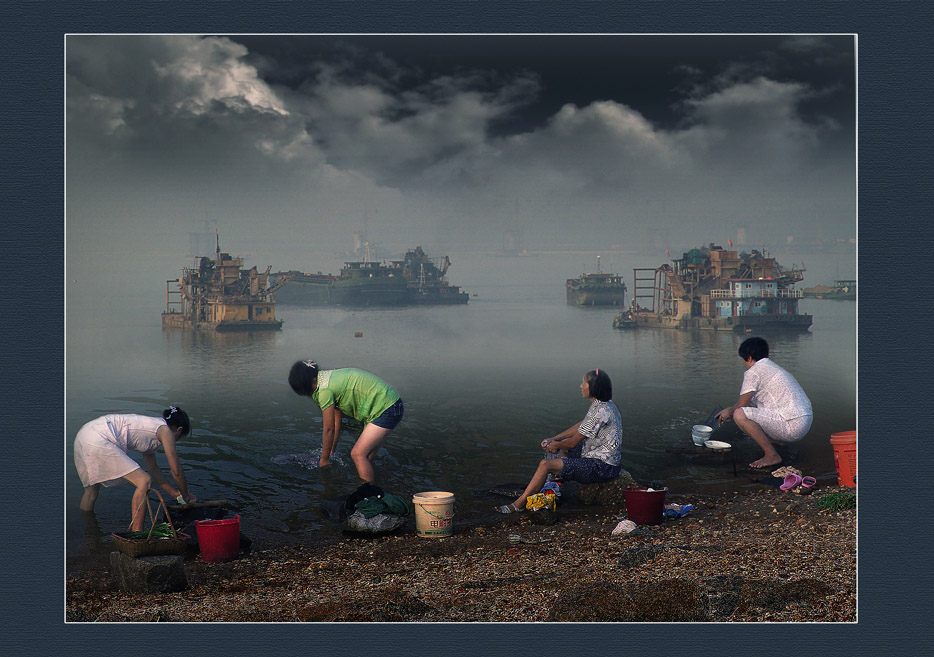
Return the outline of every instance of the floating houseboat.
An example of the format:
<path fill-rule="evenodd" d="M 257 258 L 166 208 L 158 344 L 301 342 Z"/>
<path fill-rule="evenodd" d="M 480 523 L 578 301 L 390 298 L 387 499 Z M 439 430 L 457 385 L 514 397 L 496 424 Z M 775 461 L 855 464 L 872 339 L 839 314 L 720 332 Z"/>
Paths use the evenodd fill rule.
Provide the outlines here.
<path fill-rule="evenodd" d="M 469 295 L 444 279 L 451 260 L 446 255 L 436 261 L 428 257 L 420 245 L 406 252 L 404 259 L 387 263 L 369 259 L 368 251 L 363 261 L 347 261 L 338 275 L 318 273 L 312 274 L 294 270 L 275 272 L 269 276 L 273 285 L 281 285 L 276 296 L 281 303 L 295 305 L 390 306 L 452 304 L 468 303 Z"/>
<path fill-rule="evenodd" d="M 625 295 L 628 289 L 621 275 L 601 272 L 600 256 L 597 256 L 597 273 L 583 273 L 579 278 L 567 279 L 566 284 L 567 303 L 571 305 L 613 305 L 622 307 L 625 302 Z"/>
<path fill-rule="evenodd" d="M 243 270 L 243 260 L 220 252 L 219 244 L 214 258 L 201 257 L 197 267 L 183 268 L 181 277 L 166 281 L 166 310 L 162 314 L 162 328 L 188 328 L 221 331 L 279 330 L 283 322 L 275 317 L 275 300 L 267 286 L 270 267 L 260 274 L 255 266 L 248 270 Z"/>
<path fill-rule="evenodd" d="M 749 255 L 711 244 L 706 247 L 692 249 L 676 259 L 655 269 L 634 269 L 633 314 L 639 327 L 746 332 L 763 329 L 807 331 L 812 323 L 812 316 L 798 312 L 798 303 L 804 293 L 793 286 L 803 279 L 804 268 L 786 269 L 762 252 L 753 250 Z"/>
<path fill-rule="evenodd" d="M 835 280 L 832 286 L 820 285 L 809 288 L 804 288 L 803 292 L 805 298 L 809 298 L 839 300 L 856 300 L 857 296 L 857 281 L 848 279 L 846 280 Z"/>

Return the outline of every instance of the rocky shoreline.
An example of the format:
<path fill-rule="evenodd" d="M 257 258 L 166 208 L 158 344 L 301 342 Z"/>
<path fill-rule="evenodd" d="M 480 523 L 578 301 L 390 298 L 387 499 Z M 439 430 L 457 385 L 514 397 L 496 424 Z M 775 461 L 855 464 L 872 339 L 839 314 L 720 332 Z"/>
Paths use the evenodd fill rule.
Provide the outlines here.
<path fill-rule="evenodd" d="M 571 500 L 559 506 L 555 525 L 536 524 L 530 512 L 495 518 L 484 525 L 457 527 L 452 537 L 419 539 L 408 526 L 395 535 L 370 538 L 347 537 L 328 545 L 257 546 L 228 563 L 205 563 L 196 555 L 184 559 L 187 589 L 173 593 L 133 593 L 125 591 L 109 568 L 92 569 L 66 577 L 65 613 L 67 622 L 756 622 L 856 622 L 856 510 L 821 509 L 823 497 L 847 489 L 818 485 L 810 495 L 798 495 L 769 486 L 737 492 L 669 496 L 669 502 L 695 505 L 690 515 L 639 528 L 626 536 L 611 534 L 626 508 L 615 503 L 590 506 Z"/>

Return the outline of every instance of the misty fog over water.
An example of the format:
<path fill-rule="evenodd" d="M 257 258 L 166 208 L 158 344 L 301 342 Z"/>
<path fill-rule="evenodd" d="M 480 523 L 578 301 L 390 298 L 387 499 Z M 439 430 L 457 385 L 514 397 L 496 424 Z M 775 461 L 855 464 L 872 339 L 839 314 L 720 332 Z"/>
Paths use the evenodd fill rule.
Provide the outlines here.
<path fill-rule="evenodd" d="M 453 253 L 449 279 L 472 295 L 468 306 L 353 309 L 277 306 L 282 331 L 236 335 L 161 329 L 165 280 L 152 280 L 145 295 L 106 296 L 93 285 L 73 284 L 68 296 L 65 495 L 69 555 L 81 553 L 84 521 L 77 507 L 82 489 L 72 462 L 71 443 L 81 424 L 104 413 L 156 414 L 173 402 L 191 414 L 194 435 L 179 444 L 189 486 L 201 500 L 227 498 L 240 514 L 246 535 L 265 540 L 316 540 L 339 532 L 320 510 L 321 499 L 345 497 L 358 484 L 349 451 L 360 429 L 354 422 L 344 428 L 333 468 L 317 470 L 321 441 L 321 413 L 312 400 L 295 396 L 286 380 L 293 361 L 312 357 L 325 368 L 351 366 L 371 370 L 396 387 L 405 401 L 405 418 L 386 440 L 376 462 L 383 489 L 409 499 L 414 492 L 440 489 L 456 493 L 456 519 L 464 523 L 488 517 L 493 500 L 482 493 L 499 484 L 527 481 L 542 453 L 537 443 L 580 420 L 588 408 L 577 387 L 583 373 L 598 366 L 610 374 L 625 426 L 622 465 L 640 481 L 663 480 L 674 493 L 748 485 L 747 480 L 734 478 L 729 464 L 697 464 L 665 452 L 666 448 L 689 439 L 691 425 L 704 420 L 715 405 L 735 402 L 744 370 L 735 351 L 744 335 L 656 330 L 619 331 L 612 329 L 613 307 L 584 308 L 566 305 L 564 281 L 596 266 L 592 254 L 541 255 L 524 258 L 502 258 L 476 253 Z M 810 475 L 831 476 L 834 468 L 829 435 L 856 427 L 856 303 L 802 299 L 801 310 L 814 315 L 812 331 L 802 335 L 769 335 L 773 359 L 796 375 L 812 400 L 816 417 L 810 433 L 800 445 L 799 467 Z M 125 529 L 131 489 L 124 485 L 102 491 L 95 514 L 103 533 Z M 823 255 L 809 267 L 805 285 L 852 275 L 853 255 Z M 661 264 L 664 258 L 609 253 L 601 258 L 603 269 L 621 272 L 631 288 L 632 268 Z M 754 448 L 737 444 L 737 459 L 753 460 Z"/>
<path fill-rule="evenodd" d="M 621 274 L 631 288 L 633 267 L 657 267 L 693 247 L 734 242 L 738 251 L 764 247 L 785 267 L 806 266 L 803 287 L 856 277 L 856 40 L 854 35 L 386 35 L 88 35 L 66 37 L 65 403 L 64 484 L 69 554 L 81 551 L 84 522 L 76 508 L 81 491 L 70 453 L 74 434 L 85 421 L 112 411 L 156 414 L 173 402 L 190 412 L 195 433 L 179 447 L 193 489 L 200 499 L 227 498 L 238 507 L 247 533 L 258 539 L 315 538 L 336 530 L 320 514 L 321 499 L 346 495 L 356 482 L 348 451 L 360 428 L 345 429 L 333 469 L 308 468 L 320 446 L 320 410 L 293 394 L 285 378 L 293 360 L 312 357 L 325 367 L 357 366 L 377 373 L 400 391 L 406 416 L 385 444 L 376 464 L 385 488 L 402 496 L 437 487 L 457 494 L 457 519 L 466 523 L 488 514 L 490 501 L 478 492 L 501 483 L 527 481 L 540 454 L 539 441 L 579 421 L 587 409 L 577 390 L 581 374 L 598 366 L 610 373 L 626 429 L 622 464 L 638 479 L 662 479 L 675 491 L 736 484 L 731 471 L 678 460 L 664 451 L 718 406 L 736 401 L 743 370 L 736 354 L 739 335 L 613 330 L 614 309 L 567 307 L 564 280 L 596 268 Z M 431 257 L 451 256 L 448 280 L 471 294 L 468 306 L 355 310 L 277 307 L 281 333 L 218 335 L 161 330 L 167 282 L 193 263 L 192 233 L 201 234 L 250 268 L 336 273 L 362 237 L 377 259 L 393 259 L 420 243 Z M 801 468 L 817 476 L 833 473 L 829 433 L 856 428 L 856 302 L 803 301 L 800 309 L 815 316 L 809 333 L 773 339 L 774 360 L 797 376 L 815 404 L 814 426 L 801 446 Z M 96 516 L 104 533 L 125 527 L 130 490 L 124 487 L 101 492 Z M 496 257 L 490 253 L 506 246 L 529 257 Z"/>

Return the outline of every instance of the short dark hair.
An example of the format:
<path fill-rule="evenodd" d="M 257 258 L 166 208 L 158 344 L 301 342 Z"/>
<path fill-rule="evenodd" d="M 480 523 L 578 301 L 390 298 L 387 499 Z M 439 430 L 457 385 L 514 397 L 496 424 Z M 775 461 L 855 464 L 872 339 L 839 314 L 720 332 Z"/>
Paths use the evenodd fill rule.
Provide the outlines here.
<path fill-rule="evenodd" d="M 750 358 L 756 361 L 769 357 L 769 350 L 768 343 L 762 337 L 750 337 L 743 341 L 739 347 L 738 354 L 744 361 Z"/>
<path fill-rule="evenodd" d="M 314 361 L 308 360 L 295 362 L 291 368 L 289 375 L 289 383 L 294 392 L 303 396 L 310 396 L 314 390 L 319 367 Z"/>
<path fill-rule="evenodd" d="M 590 396 L 604 402 L 612 400 L 612 384 L 610 378 L 606 372 L 598 369 L 585 373 L 585 379 L 589 386 Z"/>
<path fill-rule="evenodd" d="M 177 406 L 173 406 L 163 411 L 162 416 L 169 428 L 174 429 L 180 427 L 182 428 L 182 436 L 188 435 L 191 432 L 190 419 L 187 413 Z"/>

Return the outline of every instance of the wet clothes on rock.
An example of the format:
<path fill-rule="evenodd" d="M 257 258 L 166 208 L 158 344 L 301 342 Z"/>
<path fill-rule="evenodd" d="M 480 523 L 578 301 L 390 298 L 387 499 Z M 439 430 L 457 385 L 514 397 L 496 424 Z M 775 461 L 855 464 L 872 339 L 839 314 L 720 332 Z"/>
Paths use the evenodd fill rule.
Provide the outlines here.
<path fill-rule="evenodd" d="M 153 454 L 162 445 L 156 434 L 159 428 L 167 425 L 163 419 L 133 414 L 102 416 L 85 424 L 79 431 L 74 442 L 74 460 L 81 482 L 86 487 L 99 483 L 105 486 L 111 486 L 121 483 L 122 477 L 142 466 L 128 455 L 129 450 Z"/>

